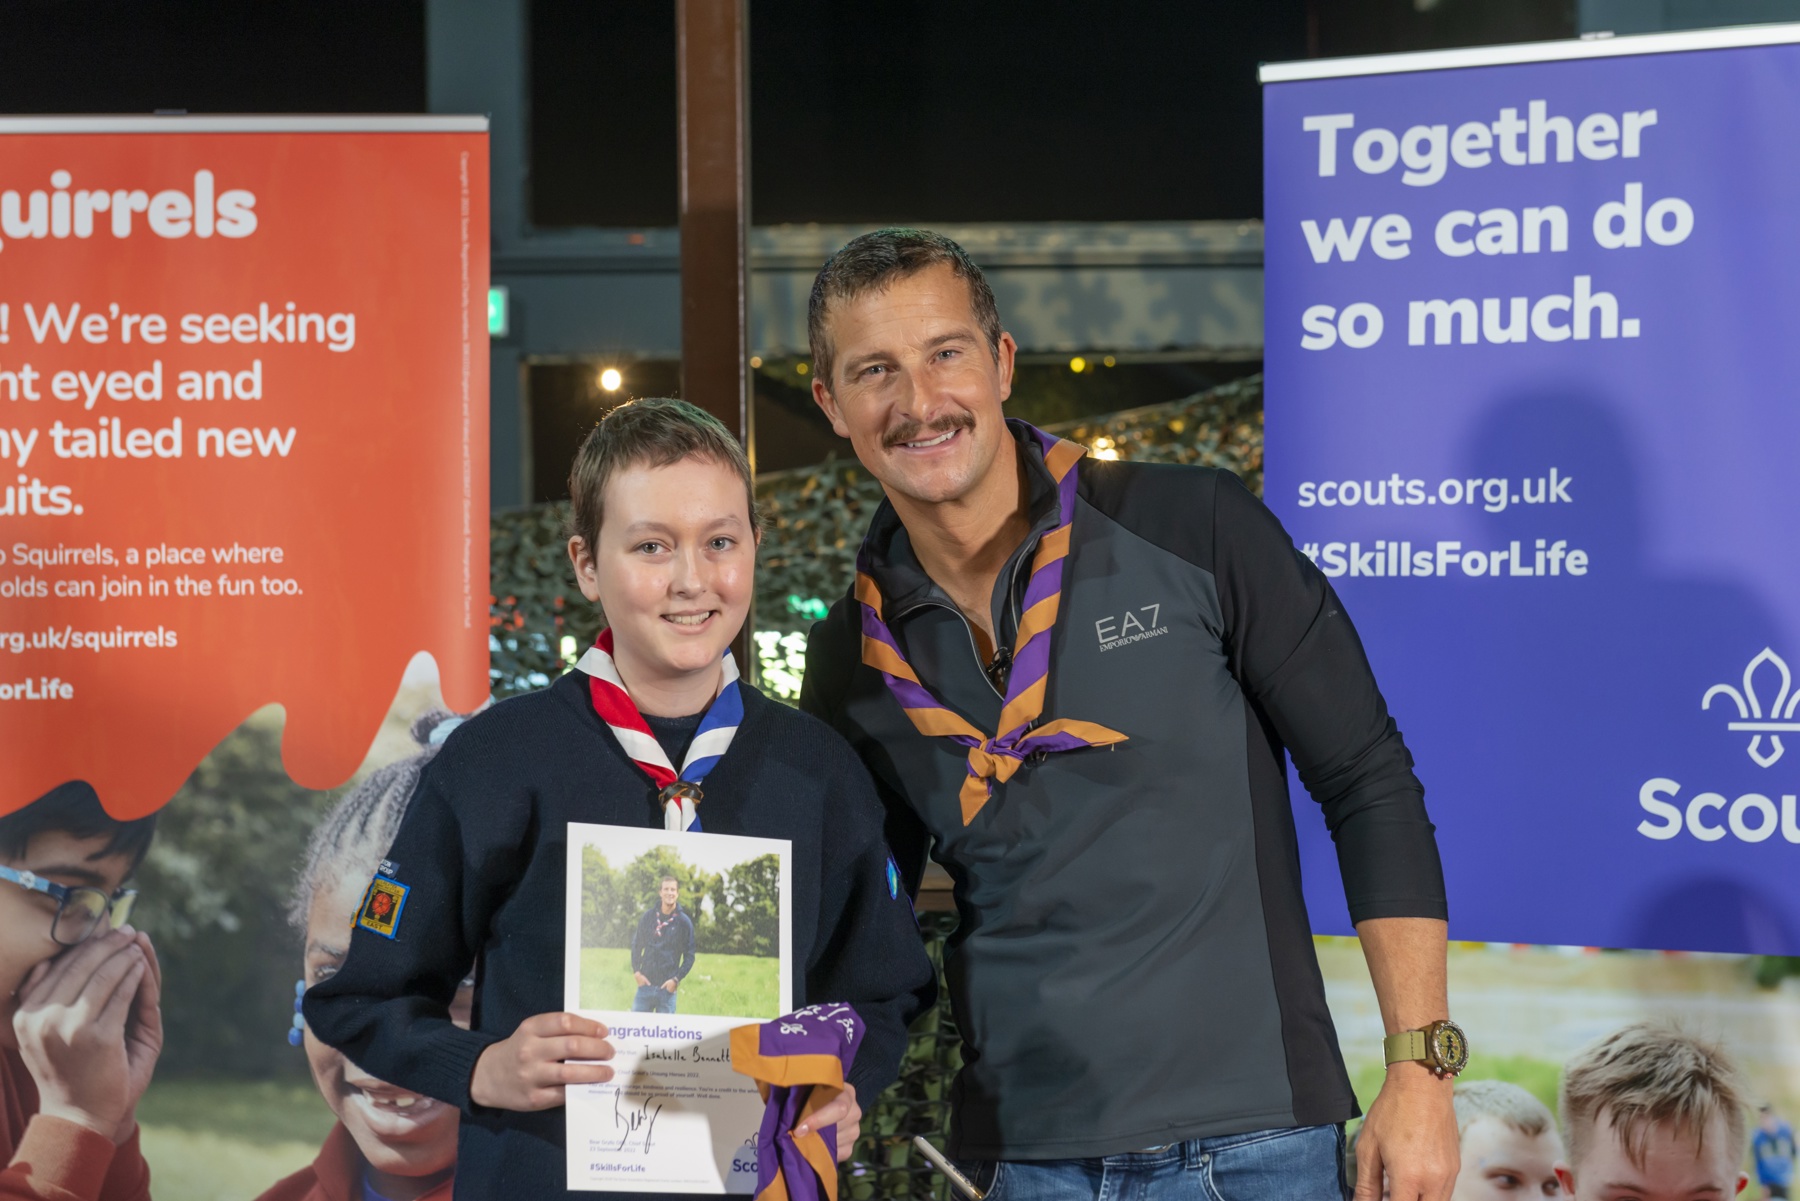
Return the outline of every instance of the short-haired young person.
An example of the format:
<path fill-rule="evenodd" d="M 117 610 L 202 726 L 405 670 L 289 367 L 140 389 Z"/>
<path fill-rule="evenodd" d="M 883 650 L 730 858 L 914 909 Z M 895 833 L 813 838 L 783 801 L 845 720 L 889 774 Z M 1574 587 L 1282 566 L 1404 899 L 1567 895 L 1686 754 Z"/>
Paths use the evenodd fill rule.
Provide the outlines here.
<path fill-rule="evenodd" d="M 868 1027 L 846 1094 L 817 1113 L 816 1126 L 838 1121 L 840 1158 L 847 1155 L 861 1119 L 855 1098 L 872 1099 L 894 1077 L 910 1023 L 934 995 L 933 975 L 905 897 L 889 887 L 881 808 L 857 756 L 825 726 L 739 682 L 727 650 L 749 610 L 758 530 L 749 467 L 740 445 L 716 420 L 683 401 L 643 399 L 614 409 L 586 439 L 571 473 L 571 561 L 584 596 L 602 607 L 610 627 L 578 666 L 545 690 L 501 702 L 459 727 L 427 770 L 375 887 L 407 889 L 397 924 L 355 929 L 343 968 L 307 992 L 303 1014 L 314 1033 L 381 1078 L 463 1107 L 456 1191 L 469 1197 L 547 1197 L 565 1191 L 563 1088 L 610 1079 L 605 1060 L 613 1054 L 602 1024 L 562 1012 L 566 827 L 569 822 L 666 827 L 672 812 L 686 829 L 697 811 L 706 832 L 788 839 L 792 844 L 794 1002 L 849 1001 Z M 473 1030 L 456 1028 L 447 1009 L 467 966 L 479 956 Z"/>
<path fill-rule="evenodd" d="M 1454 1103 L 1462 1163 L 1451 1201 L 1520 1201 L 1532 1197 L 1555 1197 L 1563 1195 L 1555 1168 L 1562 1158 L 1562 1147 L 1552 1113 L 1541 1101 L 1519 1086 L 1501 1081 L 1483 1080 L 1456 1084 Z"/>
<path fill-rule="evenodd" d="M 1360 1180 L 1390 1175 L 1397 1201 L 1448 1198 L 1457 1167 L 1451 1088 L 1430 1048 L 1461 1043 L 1447 1028 L 1445 889 L 1422 788 L 1341 603 L 1264 506 L 1228 471 L 1084 459 L 1085 448 L 1004 418 L 1016 352 L 980 270 L 952 240 L 923 230 L 882 230 L 850 241 L 818 274 L 809 309 L 815 401 L 887 493 L 861 548 L 856 586 L 812 632 L 802 702 L 858 748 L 889 804 L 889 837 L 910 887 L 918 884 L 928 848 L 952 873 L 964 926 L 946 956 L 946 977 L 970 1053 L 952 1095 L 951 1149 L 1011 1195 L 1185 1197 L 1201 1164 L 1223 1195 L 1324 1198 L 1341 1185 L 1342 1123 L 1357 1113 L 1322 987 L 1301 890 L 1284 761 L 1290 751 L 1334 834 L 1346 890 L 1397 1057 L 1359 1137 Z"/>
<path fill-rule="evenodd" d="M 1742 1083 L 1734 1066 L 1718 1046 L 1664 1027 L 1636 1023 L 1581 1050 L 1565 1067 L 1559 1099 L 1567 1159 L 1557 1172 L 1567 1193 L 1578 1201 L 1726 1201 L 1744 1189 L 1749 1179 L 1741 1169 L 1747 1145 L 1747 1118 Z"/>
<path fill-rule="evenodd" d="M 107 814 L 90 786 L 77 782 L 63 785 L 0 820 L 0 1166 L 0 1201 L 148 1201 L 149 1171 L 140 1150 L 135 1112 L 161 1051 L 160 970 L 149 938 L 126 924 L 134 893 L 123 886 L 147 853 L 154 830 L 154 817 L 121 823 Z"/>
<path fill-rule="evenodd" d="M 695 933 L 691 918 L 679 906 L 679 881 L 673 876 L 664 876 L 659 882 L 659 901 L 642 915 L 634 930 L 631 948 L 631 962 L 637 987 L 632 1008 L 634 1012 L 676 1013 L 677 1009 L 676 995 L 681 982 L 693 968 L 696 954 Z"/>

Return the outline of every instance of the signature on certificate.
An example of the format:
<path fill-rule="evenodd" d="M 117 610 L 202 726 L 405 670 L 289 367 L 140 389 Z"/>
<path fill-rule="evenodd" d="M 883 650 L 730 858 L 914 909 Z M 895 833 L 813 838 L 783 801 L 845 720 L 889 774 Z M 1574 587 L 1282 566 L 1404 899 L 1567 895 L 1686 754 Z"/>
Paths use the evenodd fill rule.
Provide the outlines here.
<path fill-rule="evenodd" d="M 641 1104 L 632 1105 L 624 1101 L 622 1088 L 614 1087 L 614 1114 L 615 1130 L 623 1130 L 620 1141 L 615 1150 L 622 1151 L 632 1136 L 642 1129 L 644 1140 L 642 1152 L 648 1153 L 653 1143 L 653 1132 L 656 1121 L 666 1104 L 666 1100 L 658 1094 L 649 1095 Z"/>
<path fill-rule="evenodd" d="M 728 1064 L 731 1058 L 730 1047 L 726 1045 L 709 1052 L 703 1049 L 703 1045 L 697 1044 L 687 1048 L 656 1048 L 646 1047 L 640 1054 L 640 1058 L 645 1061 L 662 1060 L 696 1063 L 717 1063 Z"/>

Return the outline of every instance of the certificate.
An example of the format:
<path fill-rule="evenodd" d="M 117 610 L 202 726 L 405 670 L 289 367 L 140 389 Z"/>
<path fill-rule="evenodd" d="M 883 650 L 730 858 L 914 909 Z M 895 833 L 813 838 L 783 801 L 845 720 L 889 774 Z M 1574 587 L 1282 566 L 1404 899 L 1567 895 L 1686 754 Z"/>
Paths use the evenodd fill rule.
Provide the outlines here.
<path fill-rule="evenodd" d="M 573 823 L 568 826 L 565 1008 L 606 1024 L 615 1049 L 614 1078 L 605 1084 L 568 1087 L 566 1107 L 567 1178 L 570 1190 L 720 1194 L 756 1191 L 756 1138 L 765 1106 L 754 1082 L 731 1069 L 728 1035 L 733 1028 L 776 1018 L 792 1010 L 789 841 Z"/>

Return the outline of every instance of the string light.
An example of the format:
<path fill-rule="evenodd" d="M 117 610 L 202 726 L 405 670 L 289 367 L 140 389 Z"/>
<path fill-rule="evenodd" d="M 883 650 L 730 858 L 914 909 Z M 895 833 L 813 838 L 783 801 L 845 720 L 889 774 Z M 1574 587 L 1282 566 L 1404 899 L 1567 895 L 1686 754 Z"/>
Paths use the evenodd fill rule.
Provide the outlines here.
<path fill-rule="evenodd" d="M 601 388 L 608 392 L 616 392 L 622 385 L 622 374 L 617 368 L 609 367 L 600 372 L 599 380 Z"/>
<path fill-rule="evenodd" d="M 1078 374 L 1087 370 L 1088 364 L 1086 359 L 1081 356 L 1075 356 L 1069 361 L 1069 366 L 1072 371 Z"/>
<path fill-rule="evenodd" d="M 763 366 L 763 359 L 759 356 L 752 356 L 749 361 L 750 368 L 759 369 Z"/>
<path fill-rule="evenodd" d="M 798 374 L 805 375 L 809 372 L 809 366 L 806 362 L 802 361 L 797 363 L 795 369 Z"/>

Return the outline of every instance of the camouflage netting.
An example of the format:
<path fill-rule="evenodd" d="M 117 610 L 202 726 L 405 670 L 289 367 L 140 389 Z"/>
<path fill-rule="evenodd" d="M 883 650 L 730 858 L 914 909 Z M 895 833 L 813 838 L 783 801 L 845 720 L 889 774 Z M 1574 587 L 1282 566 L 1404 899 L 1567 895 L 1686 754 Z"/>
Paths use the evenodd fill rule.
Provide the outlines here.
<path fill-rule="evenodd" d="M 873 479 L 852 460 L 833 460 L 815 468 L 761 476 L 756 491 L 768 524 L 758 567 L 755 620 L 764 688 L 791 701 L 804 667 L 804 632 L 850 585 L 859 540 L 883 494 Z M 599 628 L 599 615 L 577 591 L 564 550 L 568 507 L 565 502 L 500 514 L 492 520 L 491 676 L 497 696 L 544 686 L 591 641 Z M 952 1194 L 911 1148 L 911 1137 L 921 1133 L 942 1147 L 948 1123 L 948 1088 L 961 1062 L 961 1043 L 945 1000 L 915 1023 L 898 1082 L 875 1103 L 866 1098 L 862 1140 L 842 1176 L 847 1196 L 855 1200 L 930 1197 L 947 1201 Z M 1263 455 L 1262 380 L 1259 374 L 1178 401 L 1050 427 L 1051 432 L 1084 442 L 1100 457 L 1225 467 L 1237 473 L 1260 495 Z M 942 946 L 957 922 L 953 914 L 922 913 L 920 926 L 933 961 L 941 966 Z"/>
<path fill-rule="evenodd" d="M 913 1136 L 922 1134 L 941 1150 L 947 1145 L 950 1083 L 961 1066 L 961 1043 L 947 999 L 940 990 L 939 1003 L 914 1023 L 896 1082 L 873 1104 L 866 1098 L 860 1100 L 866 1109 L 861 1136 L 851 1160 L 841 1169 L 842 1194 L 853 1200 L 920 1198 L 956 1201 L 957 1196 L 912 1147 Z M 921 931 L 940 980 L 944 944 L 956 926 L 955 914 L 939 912 L 919 914 Z"/>
<path fill-rule="evenodd" d="M 859 540 L 883 494 L 874 479 L 852 459 L 836 459 L 812 468 L 761 476 L 756 491 L 768 525 L 759 561 L 755 608 L 760 658 L 774 669 L 767 682 L 778 695 L 788 692 L 785 676 L 803 665 L 803 633 L 849 587 Z M 563 669 L 569 648 L 588 646 L 600 626 L 600 614 L 579 595 L 565 556 L 567 502 L 496 514 L 492 520 L 492 680 L 497 696 L 542 686 Z M 1089 444 L 1097 455 L 1132 460 L 1200 464 L 1233 469 L 1260 495 L 1262 475 L 1262 377 L 1257 374 L 1178 401 L 1050 427 L 1051 432 Z"/>

